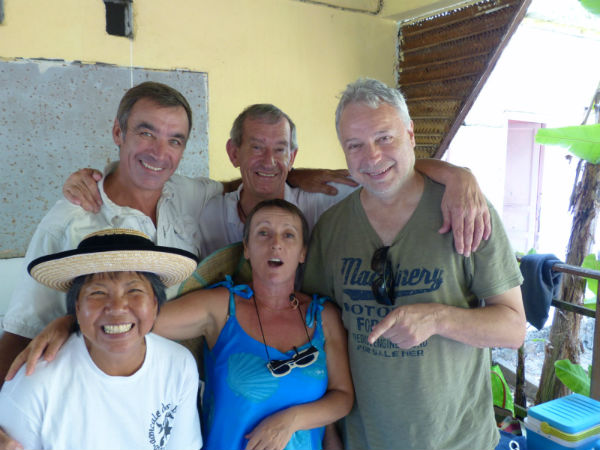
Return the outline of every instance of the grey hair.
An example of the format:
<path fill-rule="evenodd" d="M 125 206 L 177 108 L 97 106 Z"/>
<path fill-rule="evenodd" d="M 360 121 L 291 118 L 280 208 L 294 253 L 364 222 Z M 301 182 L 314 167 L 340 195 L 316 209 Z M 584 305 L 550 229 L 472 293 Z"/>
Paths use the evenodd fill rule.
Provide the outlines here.
<path fill-rule="evenodd" d="M 374 109 L 379 107 L 382 103 L 386 103 L 395 108 L 406 126 L 410 125 L 410 117 L 404 96 L 399 89 L 391 88 L 385 84 L 377 80 L 369 78 L 360 78 L 352 83 L 347 85 L 346 89 L 342 92 L 336 111 L 335 120 L 338 137 L 340 137 L 339 124 L 343 110 L 347 106 L 352 103 L 364 103 Z"/>
<path fill-rule="evenodd" d="M 66 300 L 67 314 L 76 317 L 76 303 L 78 300 L 81 290 L 88 280 L 89 281 L 95 274 L 80 275 L 74 279 L 66 295 Z M 157 314 L 160 310 L 160 308 L 166 301 L 166 289 L 164 284 L 160 278 L 156 274 L 148 272 L 136 272 L 139 276 L 148 280 L 152 288 L 154 294 L 157 300 Z M 106 272 L 105 274 L 111 279 L 115 278 L 117 272 Z M 71 331 L 76 332 L 80 332 L 79 326 L 76 321 Z"/>
<path fill-rule="evenodd" d="M 271 104 L 256 104 L 246 107 L 243 112 L 238 115 L 234 122 L 230 132 L 230 137 L 233 143 L 238 147 L 240 147 L 242 143 L 243 131 L 243 124 L 246 119 L 254 119 L 263 121 L 269 124 L 275 124 L 284 118 L 288 121 L 290 128 L 290 150 L 293 151 L 298 148 L 297 139 L 296 126 L 289 116 L 277 107 Z"/>

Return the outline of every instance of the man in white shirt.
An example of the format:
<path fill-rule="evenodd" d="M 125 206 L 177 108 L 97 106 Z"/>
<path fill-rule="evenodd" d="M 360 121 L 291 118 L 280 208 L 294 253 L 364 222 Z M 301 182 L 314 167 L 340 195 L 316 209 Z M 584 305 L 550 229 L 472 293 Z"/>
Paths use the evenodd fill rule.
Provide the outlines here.
<path fill-rule="evenodd" d="M 158 245 L 177 247 L 198 254 L 198 216 L 202 208 L 210 198 L 223 192 L 223 184 L 205 178 L 189 179 L 174 174 L 183 154 L 192 125 L 192 110 L 182 94 L 168 86 L 158 83 L 146 82 L 132 88 L 122 97 L 112 131 L 113 140 L 119 148 L 120 160 L 115 169 L 102 179 L 100 187 L 103 204 L 98 214 L 91 213 L 64 200 L 59 200 L 43 219 L 36 230 L 26 253 L 21 277 L 3 321 L 4 333 L 0 339 L 0 386 L 13 359 L 42 328 L 55 318 L 66 314 L 64 295 L 47 288 L 36 282 L 27 274 L 26 265 L 36 257 L 74 248 L 87 234 L 106 228 L 132 228 L 145 233 Z"/>
<path fill-rule="evenodd" d="M 206 256 L 216 250 L 234 242 L 241 241 L 245 217 L 256 204 L 263 200 L 275 198 L 283 198 L 299 207 L 305 215 L 311 229 L 322 212 L 346 196 L 355 189 L 357 185 L 336 184 L 337 191 L 336 195 L 308 192 L 288 185 L 286 181 L 298 150 L 295 125 L 288 115 L 272 104 L 255 104 L 246 108 L 235 120 L 226 145 L 228 155 L 233 165 L 240 168 L 242 183 L 237 190 L 211 199 L 201 213 L 200 218 L 201 242 L 202 255 Z"/>

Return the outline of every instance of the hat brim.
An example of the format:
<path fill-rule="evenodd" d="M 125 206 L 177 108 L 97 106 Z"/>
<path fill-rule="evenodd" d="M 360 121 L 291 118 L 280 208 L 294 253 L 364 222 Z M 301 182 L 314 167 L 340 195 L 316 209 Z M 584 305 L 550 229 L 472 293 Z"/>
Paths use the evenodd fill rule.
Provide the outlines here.
<path fill-rule="evenodd" d="M 236 284 L 250 282 L 252 278 L 250 264 L 244 257 L 243 246 L 242 242 L 237 242 L 215 251 L 202 260 L 190 277 L 181 284 L 178 291 L 179 296 L 191 291 L 204 288 L 213 284 L 224 280 L 227 275 L 231 275 Z"/>
<path fill-rule="evenodd" d="M 182 250 L 156 246 L 153 250 L 122 250 L 96 251 L 77 254 L 77 250 L 63 252 L 36 259 L 28 267 L 29 272 L 34 279 L 50 288 L 65 292 L 69 289 L 73 280 L 79 276 L 105 272 L 148 272 L 156 274 L 167 287 L 175 285 L 185 280 L 193 273 L 197 266 L 197 261 L 194 255 Z"/>

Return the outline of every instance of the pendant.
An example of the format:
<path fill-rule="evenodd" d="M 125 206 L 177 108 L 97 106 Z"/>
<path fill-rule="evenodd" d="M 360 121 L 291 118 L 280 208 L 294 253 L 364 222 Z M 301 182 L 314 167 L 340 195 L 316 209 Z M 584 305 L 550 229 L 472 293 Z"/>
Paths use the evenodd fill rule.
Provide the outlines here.
<path fill-rule="evenodd" d="M 297 309 L 299 305 L 299 302 L 296 296 L 292 293 L 291 295 L 290 293 L 290 300 L 292 309 Z"/>

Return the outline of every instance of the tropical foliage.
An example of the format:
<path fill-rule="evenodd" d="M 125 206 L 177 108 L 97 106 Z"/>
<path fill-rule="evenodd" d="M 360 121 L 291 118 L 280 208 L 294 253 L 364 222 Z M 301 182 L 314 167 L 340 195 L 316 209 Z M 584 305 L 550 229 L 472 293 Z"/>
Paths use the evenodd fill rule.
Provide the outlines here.
<path fill-rule="evenodd" d="M 591 367 L 590 365 L 587 372 L 581 365 L 573 364 L 569 359 L 563 359 L 554 362 L 556 376 L 565 386 L 573 392 L 590 397 L 591 373 Z"/>
<path fill-rule="evenodd" d="M 547 145 L 555 145 L 565 148 L 574 155 L 591 163 L 596 164 L 600 163 L 600 124 L 594 124 L 592 125 L 586 125 L 557 128 L 545 128 L 539 129 L 536 135 L 536 142 Z"/>
<path fill-rule="evenodd" d="M 593 14 L 598 15 L 600 15 L 600 0 L 580 0 L 581 5 L 587 10 Z"/>

